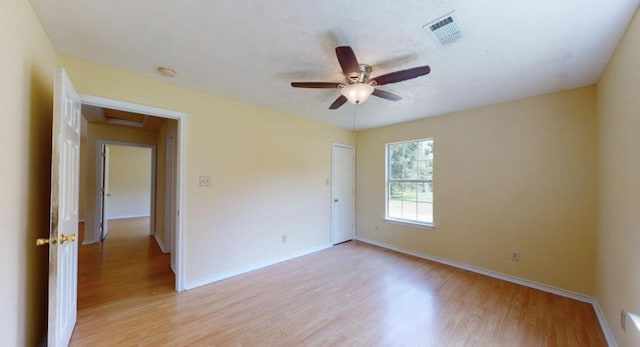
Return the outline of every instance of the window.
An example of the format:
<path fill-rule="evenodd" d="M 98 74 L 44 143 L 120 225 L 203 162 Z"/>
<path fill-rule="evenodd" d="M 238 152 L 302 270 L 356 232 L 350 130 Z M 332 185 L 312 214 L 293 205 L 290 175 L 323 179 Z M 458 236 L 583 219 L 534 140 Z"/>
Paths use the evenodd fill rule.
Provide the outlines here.
<path fill-rule="evenodd" d="M 433 138 L 413 141 L 387 144 L 386 153 L 387 162 L 386 203 L 386 216 L 388 220 L 428 226 L 433 226 Z"/>

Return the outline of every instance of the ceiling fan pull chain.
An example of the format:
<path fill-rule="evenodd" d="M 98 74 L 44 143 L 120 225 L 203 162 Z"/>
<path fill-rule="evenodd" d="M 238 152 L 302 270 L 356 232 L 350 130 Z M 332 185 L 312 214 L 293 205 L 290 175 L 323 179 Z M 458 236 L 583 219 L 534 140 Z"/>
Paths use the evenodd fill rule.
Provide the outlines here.
<path fill-rule="evenodd" d="M 356 118 L 358 111 L 359 104 L 355 104 L 353 110 L 353 135 L 355 138 L 356 134 Z"/>

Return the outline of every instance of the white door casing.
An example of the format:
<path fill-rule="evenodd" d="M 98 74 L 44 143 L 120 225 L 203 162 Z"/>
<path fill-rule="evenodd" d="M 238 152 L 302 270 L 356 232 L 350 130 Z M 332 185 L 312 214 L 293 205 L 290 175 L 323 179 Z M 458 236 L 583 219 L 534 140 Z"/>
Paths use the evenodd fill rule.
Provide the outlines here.
<path fill-rule="evenodd" d="M 65 72 L 61 67 L 55 70 L 52 134 L 51 197 L 49 248 L 49 276 L 48 331 L 47 343 L 49 347 L 68 346 L 77 319 L 77 267 L 78 245 L 75 239 L 78 228 L 79 176 L 79 162 L 81 102 Z"/>
<path fill-rule="evenodd" d="M 355 239 L 355 147 L 333 143 L 332 148 L 332 244 L 336 244 L 350 240 Z"/>
<path fill-rule="evenodd" d="M 175 182 L 174 141 L 174 134 L 172 130 L 167 136 L 166 141 L 166 156 L 165 161 L 166 165 L 165 170 L 165 204 L 164 243 L 167 249 L 171 254 L 171 259 L 170 264 L 175 273 L 175 253 L 173 244 L 175 225 L 175 188 Z"/>
<path fill-rule="evenodd" d="M 177 133 L 177 137 L 174 141 L 174 150 L 176 155 L 175 188 L 175 202 L 174 237 L 172 241 L 172 247 L 175 259 L 174 273 L 176 274 L 175 279 L 175 287 L 176 291 L 185 291 L 184 251 L 184 237 L 183 233 L 184 225 L 184 218 L 180 218 L 186 212 L 186 201 L 185 197 L 186 185 L 185 173 L 186 169 L 187 115 L 184 113 L 148 106 L 110 99 L 91 95 L 81 94 L 80 96 L 83 104 L 99 107 L 103 107 L 130 112 L 137 113 L 176 120 L 178 126 Z M 93 236 L 98 238 L 98 235 Z"/>
<path fill-rule="evenodd" d="M 101 236 L 100 240 L 105 240 L 108 233 L 108 222 L 107 218 L 109 205 L 109 196 L 110 198 L 109 189 L 109 146 L 105 144 L 101 144 L 98 149 L 100 153 L 99 159 L 101 163 L 99 174 L 100 187 L 99 194 L 101 201 L 98 210 L 98 229 L 100 230 Z"/>

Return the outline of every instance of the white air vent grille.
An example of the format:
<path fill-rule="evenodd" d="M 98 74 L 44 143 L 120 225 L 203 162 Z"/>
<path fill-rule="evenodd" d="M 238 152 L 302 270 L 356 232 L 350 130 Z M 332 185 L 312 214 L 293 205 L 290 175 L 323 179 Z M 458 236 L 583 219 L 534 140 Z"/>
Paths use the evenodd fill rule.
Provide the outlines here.
<path fill-rule="evenodd" d="M 430 33 L 439 44 L 444 46 L 452 43 L 462 37 L 462 30 L 456 15 L 452 12 L 438 19 L 423 26 L 426 31 Z"/>

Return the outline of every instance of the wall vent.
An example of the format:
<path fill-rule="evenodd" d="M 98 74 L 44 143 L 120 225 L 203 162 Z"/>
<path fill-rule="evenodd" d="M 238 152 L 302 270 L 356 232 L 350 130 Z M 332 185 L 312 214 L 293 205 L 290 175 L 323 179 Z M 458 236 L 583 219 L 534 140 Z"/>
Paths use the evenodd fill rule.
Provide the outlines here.
<path fill-rule="evenodd" d="M 448 14 L 429 23 L 424 25 L 423 28 L 432 35 L 432 36 L 440 45 L 444 46 L 452 43 L 462 37 L 462 30 L 457 17 L 454 12 Z"/>

